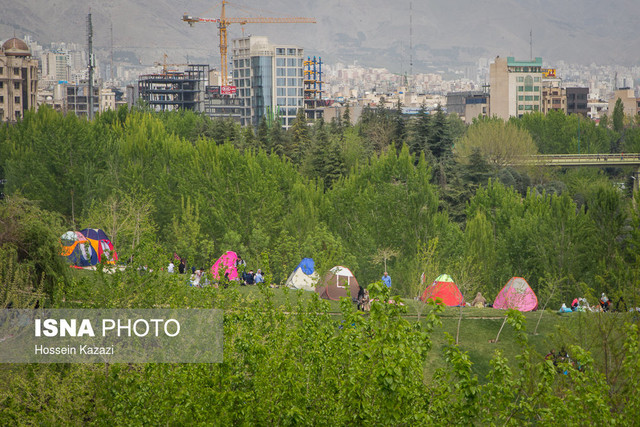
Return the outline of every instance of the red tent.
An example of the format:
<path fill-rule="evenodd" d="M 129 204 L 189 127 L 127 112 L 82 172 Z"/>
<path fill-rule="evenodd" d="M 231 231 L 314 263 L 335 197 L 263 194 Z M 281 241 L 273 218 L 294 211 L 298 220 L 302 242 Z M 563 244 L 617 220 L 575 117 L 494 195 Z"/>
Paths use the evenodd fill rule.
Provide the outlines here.
<path fill-rule="evenodd" d="M 443 304 L 450 306 L 458 306 L 464 304 L 464 299 L 459 289 L 450 276 L 446 274 L 442 274 L 436 278 L 432 284 L 426 287 L 426 288 L 422 295 L 421 300 L 425 302 L 438 298 L 442 299 Z"/>

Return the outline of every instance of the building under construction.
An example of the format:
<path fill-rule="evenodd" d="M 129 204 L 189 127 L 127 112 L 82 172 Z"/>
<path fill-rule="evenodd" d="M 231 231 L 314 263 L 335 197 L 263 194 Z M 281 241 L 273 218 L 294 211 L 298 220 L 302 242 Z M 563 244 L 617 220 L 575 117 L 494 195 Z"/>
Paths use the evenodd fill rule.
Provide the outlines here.
<path fill-rule="evenodd" d="M 323 83 L 322 78 L 322 63 L 321 58 L 317 58 L 314 56 L 312 60 L 309 56 L 304 62 L 304 106 L 306 117 L 313 120 L 323 118 L 324 106 L 322 99 L 322 87 Z"/>
<path fill-rule="evenodd" d="M 168 111 L 182 109 L 204 112 L 205 91 L 209 70 L 209 65 L 193 65 L 187 66 L 186 71 L 170 71 L 164 70 L 159 74 L 140 75 L 138 83 L 138 97 L 156 111 Z"/>

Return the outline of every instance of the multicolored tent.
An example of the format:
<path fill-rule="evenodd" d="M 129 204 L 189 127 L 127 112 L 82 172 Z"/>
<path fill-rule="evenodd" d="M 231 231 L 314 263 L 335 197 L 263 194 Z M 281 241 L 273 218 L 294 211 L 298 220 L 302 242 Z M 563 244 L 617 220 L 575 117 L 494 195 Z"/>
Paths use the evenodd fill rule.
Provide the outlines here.
<path fill-rule="evenodd" d="M 538 305 L 537 297 L 525 279 L 520 277 L 512 277 L 498 294 L 493 304 L 493 308 L 500 309 L 515 309 L 523 312 L 535 310 Z"/>
<path fill-rule="evenodd" d="M 87 228 L 80 231 L 80 233 L 86 237 L 97 254 L 98 262 L 102 262 L 103 261 L 108 264 L 115 264 L 118 259 L 118 255 L 112 243 L 104 231 L 100 229 L 95 229 Z"/>
<path fill-rule="evenodd" d="M 293 289 L 299 289 L 311 291 L 315 291 L 316 286 L 319 280 L 319 276 L 317 272 L 315 272 L 315 264 L 313 259 L 309 258 L 304 258 L 293 271 L 286 282 L 286 286 Z"/>
<path fill-rule="evenodd" d="M 236 266 L 236 262 L 238 258 L 236 253 L 232 251 L 228 251 L 220 257 L 213 265 L 211 268 L 213 278 L 219 280 L 220 278 L 225 276 L 225 273 L 228 273 L 228 280 L 236 280 L 238 277 L 238 272 Z"/>
<path fill-rule="evenodd" d="M 98 263 L 98 254 L 93 248 L 90 242 L 82 233 L 73 231 L 68 231 L 61 236 L 61 255 L 74 267 L 87 267 L 95 265 Z"/>
<path fill-rule="evenodd" d="M 353 299 L 357 297 L 359 289 L 359 285 L 354 275 L 348 268 L 341 266 L 335 266 L 327 273 L 322 281 L 314 288 L 321 298 L 333 300 L 339 300 L 340 297 L 347 297 L 347 290 L 349 290 L 350 295 Z"/>
<path fill-rule="evenodd" d="M 421 297 L 422 302 L 427 302 L 431 300 L 435 301 L 439 297 L 442 301 L 442 303 L 448 306 L 461 306 L 464 302 L 464 298 L 457 286 L 451 277 L 445 273 L 436 278 L 432 284 L 426 287 Z M 424 274 L 423 276 L 423 283 L 424 281 Z"/>

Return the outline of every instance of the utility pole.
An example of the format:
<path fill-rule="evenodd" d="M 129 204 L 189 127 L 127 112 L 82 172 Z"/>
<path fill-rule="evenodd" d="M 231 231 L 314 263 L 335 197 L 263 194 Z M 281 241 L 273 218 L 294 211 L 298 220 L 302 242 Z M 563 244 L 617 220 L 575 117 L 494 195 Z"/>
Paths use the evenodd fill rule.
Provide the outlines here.
<path fill-rule="evenodd" d="M 87 96 L 88 104 L 88 119 L 91 120 L 93 119 L 93 74 L 94 62 L 93 53 L 92 38 L 93 34 L 92 25 L 91 12 L 89 12 L 87 20 L 88 44 L 88 98 Z"/>

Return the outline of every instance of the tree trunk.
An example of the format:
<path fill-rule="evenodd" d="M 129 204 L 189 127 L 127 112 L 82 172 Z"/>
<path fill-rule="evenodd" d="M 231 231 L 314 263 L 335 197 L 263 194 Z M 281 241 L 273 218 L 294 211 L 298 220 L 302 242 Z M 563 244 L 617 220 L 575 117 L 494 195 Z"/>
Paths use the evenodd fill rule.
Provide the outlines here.
<path fill-rule="evenodd" d="M 460 344 L 459 343 L 459 335 L 461 323 L 462 315 L 462 311 L 463 307 L 461 304 L 459 307 L 459 317 L 457 326 L 456 339 L 456 345 Z"/>
<path fill-rule="evenodd" d="M 533 333 L 533 335 L 537 335 L 537 330 L 541 321 L 542 316 L 545 310 L 548 303 L 552 297 L 556 287 L 556 286 L 557 281 L 553 286 L 551 290 L 550 294 L 547 299 L 544 306 L 541 311 L 535 329 Z"/>
<path fill-rule="evenodd" d="M 505 316 L 503 323 L 496 337 L 496 339 L 492 342 L 497 343 L 499 339 L 499 336 L 507 320 L 508 316 Z"/>

